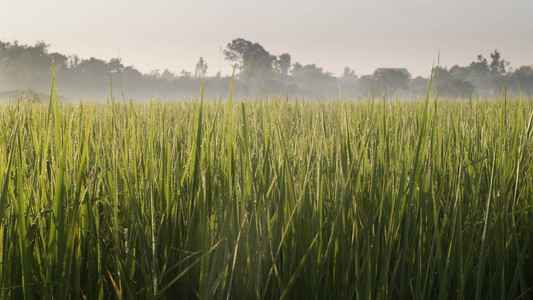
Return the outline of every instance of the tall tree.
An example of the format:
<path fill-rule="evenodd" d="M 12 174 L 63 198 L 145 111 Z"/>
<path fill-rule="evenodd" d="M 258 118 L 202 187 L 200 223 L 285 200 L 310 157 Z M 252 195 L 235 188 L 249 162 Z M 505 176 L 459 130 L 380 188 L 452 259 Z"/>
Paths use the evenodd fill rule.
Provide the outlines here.
<path fill-rule="evenodd" d="M 121 59 L 119 58 L 112 58 L 108 63 L 110 72 L 115 73 L 119 72 L 119 73 L 123 71 L 124 67 L 121 62 Z"/>
<path fill-rule="evenodd" d="M 74 54 L 68 57 L 68 68 L 73 69 L 77 68 L 79 65 L 81 61 L 80 57 L 78 55 Z"/>
<path fill-rule="evenodd" d="M 502 59 L 501 60 L 501 55 L 497 49 L 495 49 L 493 53 L 490 54 L 492 60 L 489 66 L 489 70 L 491 75 L 502 75 L 506 73 L 506 68 L 509 64 L 510 63 L 506 61 Z"/>
<path fill-rule="evenodd" d="M 270 77 L 274 71 L 274 65 L 276 58 L 263 48 L 263 46 L 258 43 L 253 43 L 242 38 L 238 38 L 229 43 L 224 53 L 226 60 L 230 61 L 236 64 L 243 77 L 249 80 L 254 80 L 260 77 L 265 78 Z"/>
<path fill-rule="evenodd" d="M 471 73 L 470 77 L 483 77 L 488 75 L 489 71 L 489 69 L 487 61 L 481 54 L 477 56 L 477 61 L 471 63 L 469 66 Z"/>
<path fill-rule="evenodd" d="M 533 70 L 532 66 L 522 66 L 515 70 L 510 77 L 509 86 L 522 91 L 529 95 L 533 94 Z"/>
<path fill-rule="evenodd" d="M 243 56 L 243 74 L 246 79 L 256 80 L 260 77 L 264 79 L 272 76 L 274 72 L 274 62 L 276 61 L 276 57 L 272 55 L 267 51 L 258 43 L 254 43 L 246 50 Z"/>
<path fill-rule="evenodd" d="M 196 65 L 195 72 L 195 77 L 198 78 L 203 78 L 205 77 L 207 72 L 208 66 L 205 62 L 202 56 L 201 58 L 200 56 L 199 60 Z"/>
<path fill-rule="evenodd" d="M 231 62 L 236 65 L 240 72 L 244 67 L 244 55 L 247 50 L 253 45 L 252 42 L 246 40 L 241 38 L 232 40 L 232 42 L 227 44 L 227 48 L 223 52 L 226 60 Z"/>
<path fill-rule="evenodd" d="M 382 86 L 385 90 L 385 91 L 389 90 L 393 90 L 400 89 L 406 91 L 409 89 L 409 76 L 403 72 L 399 70 L 391 69 L 385 69 L 374 73 L 373 78 L 373 86 L 377 92 Z"/>
<path fill-rule="evenodd" d="M 287 53 L 285 53 L 280 55 L 278 60 L 277 62 L 279 67 L 280 73 L 283 76 L 287 75 L 291 65 L 291 56 Z"/>

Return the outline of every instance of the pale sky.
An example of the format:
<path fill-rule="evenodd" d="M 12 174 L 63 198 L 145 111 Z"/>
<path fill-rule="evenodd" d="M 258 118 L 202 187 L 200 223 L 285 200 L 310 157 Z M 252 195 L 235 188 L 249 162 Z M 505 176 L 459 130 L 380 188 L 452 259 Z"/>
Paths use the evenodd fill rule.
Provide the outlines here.
<path fill-rule="evenodd" d="M 50 52 L 60 52 L 67 55 L 76 54 L 85 59 L 92 57 L 108 60 L 119 55 L 124 65 L 132 65 L 143 72 L 168 69 L 178 74 L 182 69 L 193 71 L 198 58 L 202 55 L 209 66 L 208 75 L 214 75 L 221 69 L 223 74 L 229 74 L 231 65 L 222 58 L 221 65 L 219 51 L 232 40 L 240 37 L 260 44 L 272 54 L 277 55 L 288 52 L 295 63 L 314 64 L 336 75 L 340 75 L 346 65 L 360 75 L 372 73 L 376 67 L 405 67 L 415 76 L 420 75 L 427 76 L 440 51 L 441 65 L 450 67 L 455 64 L 468 65 L 479 53 L 490 59 L 490 53 L 495 49 L 499 50 L 503 58 L 511 62 L 511 67 L 533 64 L 533 0 L 451 0 L 447 1 L 395 0 L 336 1 L 298 0 L 241 1 L 235 0 L 214 1 L 96 0 L 91 1 L 61 0 L 36 1 L 20 0 L 0 0 L 0 40 L 5 41 L 17 40 L 23 44 L 33 44 L 40 39 L 51 45 Z"/>

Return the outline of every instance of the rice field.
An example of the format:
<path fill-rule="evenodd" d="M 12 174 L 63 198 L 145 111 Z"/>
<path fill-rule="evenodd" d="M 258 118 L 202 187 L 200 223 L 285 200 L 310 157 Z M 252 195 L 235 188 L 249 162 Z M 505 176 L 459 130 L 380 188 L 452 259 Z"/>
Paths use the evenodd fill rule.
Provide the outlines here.
<path fill-rule="evenodd" d="M 21 100 L 0 104 L 0 299 L 148 299 L 412 299 L 529 299 L 533 293 L 533 99 L 504 95 L 499 99 L 456 100 L 428 97 L 407 101 L 377 99 L 360 101 L 340 98 L 323 101 L 307 101 L 276 96 L 250 99 L 204 99 L 201 94 L 196 100 L 139 102 L 112 98 L 108 103 L 58 102 L 53 84 L 50 98 L 38 104 Z"/>

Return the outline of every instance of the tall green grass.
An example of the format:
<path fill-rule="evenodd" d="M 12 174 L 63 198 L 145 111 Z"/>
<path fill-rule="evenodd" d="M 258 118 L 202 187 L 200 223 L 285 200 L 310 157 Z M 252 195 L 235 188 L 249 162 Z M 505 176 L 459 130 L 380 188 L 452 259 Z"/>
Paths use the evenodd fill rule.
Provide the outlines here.
<path fill-rule="evenodd" d="M 67 299 L 197 298 L 208 299 L 372 299 L 422 298 L 427 299 L 503 299 L 528 298 L 533 292 L 533 247 L 530 240 L 533 229 L 533 100 L 502 95 L 502 99 L 473 99 L 466 101 L 427 98 L 409 102 L 337 99 L 315 103 L 273 96 L 258 99 L 206 101 L 201 93 L 197 101 L 159 102 L 111 101 L 105 104 L 58 103 L 53 83 L 50 100 L 37 104 L 18 102 L 0 105 L 0 298 Z"/>

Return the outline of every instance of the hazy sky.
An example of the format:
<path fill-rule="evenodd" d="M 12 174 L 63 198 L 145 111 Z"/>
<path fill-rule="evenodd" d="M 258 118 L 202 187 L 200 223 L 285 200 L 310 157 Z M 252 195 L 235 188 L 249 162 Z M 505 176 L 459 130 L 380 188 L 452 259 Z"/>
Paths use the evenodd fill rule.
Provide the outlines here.
<path fill-rule="evenodd" d="M 533 64 L 533 0 L 450 0 L 446 1 L 398 0 L 335 1 L 301 0 L 240 1 L 236 0 L 213 1 L 201 0 L 192 1 L 104 0 L 83 1 L 69 0 L 30 1 L 26 0 L 0 0 L 0 40 L 29 44 L 42 40 L 51 45 L 50 51 L 78 55 L 82 58 L 94 57 L 106 60 L 120 55 L 125 65 L 133 65 L 143 72 L 166 68 L 177 73 L 184 69 L 192 72 L 200 56 L 204 57 L 209 67 L 208 74 L 213 76 L 222 68 L 223 75 L 230 72 L 229 62 L 220 59 L 219 50 L 233 39 L 240 37 L 259 43 L 272 54 L 278 55 L 286 52 L 291 54 L 293 62 L 316 65 L 337 75 L 348 65 L 359 75 L 372 73 L 376 67 L 406 67 L 414 75 L 427 75 L 440 50 L 442 65 L 449 67 L 454 64 L 467 65 L 480 54 L 490 58 L 489 54 L 497 48 L 505 59 L 514 67 Z"/>

